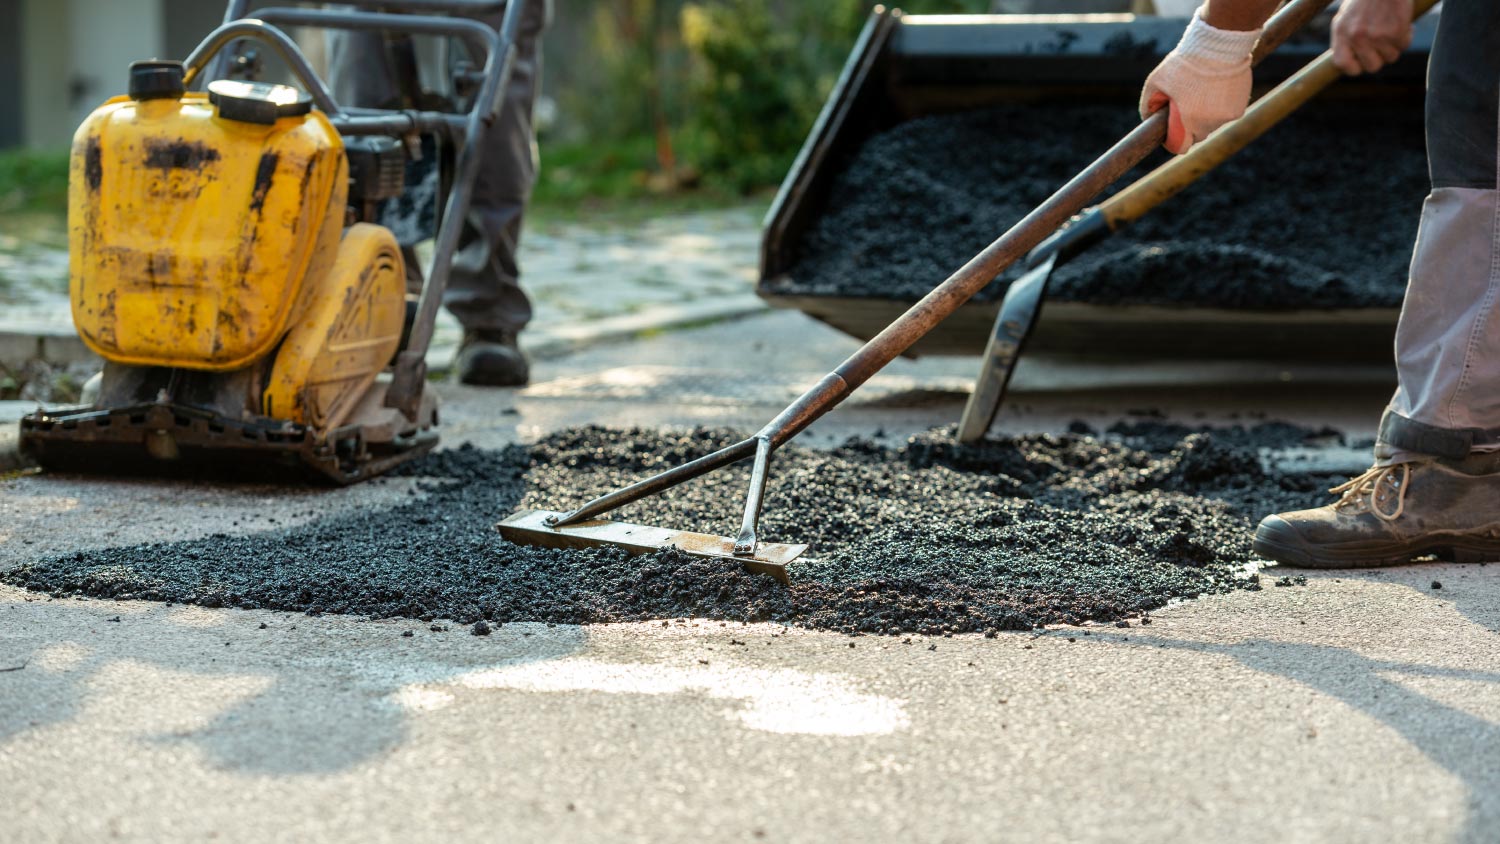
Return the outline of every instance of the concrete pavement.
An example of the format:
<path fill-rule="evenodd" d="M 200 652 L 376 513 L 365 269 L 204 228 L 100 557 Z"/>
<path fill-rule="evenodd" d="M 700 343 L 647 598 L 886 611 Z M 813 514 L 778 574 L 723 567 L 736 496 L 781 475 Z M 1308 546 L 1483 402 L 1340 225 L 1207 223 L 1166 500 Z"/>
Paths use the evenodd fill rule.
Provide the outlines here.
<path fill-rule="evenodd" d="M 818 841 L 1496 841 L 1500 818 L 1500 567 L 1424 566 L 1312 576 L 1306 584 L 1184 602 L 1154 614 L 1150 626 L 1072 628 L 994 638 L 852 638 L 770 626 L 680 622 L 578 628 L 509 623 L 485 638 L 434 624 L 62 599 L 0 587 L 0 827 L 19 840 L 339 840 Z M 536 386 L 520 394 L 443 385 L 446 442 L 499 446 L 575 424 L 760 426 L 799 385 L 814 380 L 853 348 L 852 342 L 793 314 L 779 313 L 582 351 L 538 366 Z M 1009 430 L 1059 429 L 1078 417 L 1097 425 L 1147 409 L 1195 424 L 1286 418 L 1371 435 L 1387 375 L 1168 362 L 1147 366 L 1028 360 L 1001 424 Z M 267 529 L 349 507 L 381 507 L 421 492 L 408 481 L 389 480 L 340 491 L 31 476 L 0 482 L 0 567 L 90 547 Z M 855 434 L 893 440 L 957 418 L 970 361 L 903 361 L 803 437 L 814 447 Z"/>
<path fill-rule="evenodd" d="M 1314 578 L 1305 586 L 1207 599 L 1159 612 L 1149 627 L 924 640 L 854 639 L 771 627 L 684 623 L 578 628 L 509 624 L 487 638 L 413 622 L 375 622 L 129 603 L 57 601 L 0 588 L 0 669 L 0 772 L 9 795 L 0 814 L 16 840 L 358 840 L 795 841 L 1492 841 L 1500 822 L 1500 609 L 1491 571 L 1442 567 Z"/>

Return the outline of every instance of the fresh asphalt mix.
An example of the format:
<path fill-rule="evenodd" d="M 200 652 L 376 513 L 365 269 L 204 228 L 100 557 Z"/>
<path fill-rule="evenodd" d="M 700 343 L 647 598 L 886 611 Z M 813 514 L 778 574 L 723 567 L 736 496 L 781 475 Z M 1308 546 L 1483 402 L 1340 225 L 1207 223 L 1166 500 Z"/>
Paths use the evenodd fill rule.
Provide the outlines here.
<path fill-rule="evenodd" d="M 636 559 L 616 549 L 558 550 L 515 546 L 491 528 L 496 516 L 523 507 L 579 503 L 664 466 L 686 462 L 736 441 L 736 433 L 704 428 L 680 433 L 591 427 L 562 430 L 530 446 L 494 451 L 464 447 L 443 451 L 402 471 L 428 479 L 416 501 L 399 507 L 355 512 L 249 536 L 216 535 L 183 543 L 153 543 L 69 554 L 22 565 L 0 576 L 6 582 L 57 597 L 123 598 L 387 618 L 447 619 L 466 625 L 524 622 L 580 624 L 689 618 L 777 622 L 850 633 L 923 634 L 986 633 L 1092 620 L 1124 623 L 1177 599 L 1262 586 L 1248 548 L 1254 520 L 1266 509 L 1309 505 L 1332 481 L 1327 475 L 1264 469 L 1259 449 L 1295 447 L 1330 436 L 1279 424 L 1198 433 L 1179 426 L 1137 421 L 1102 436 L 1088 432 L 1001 438 L 973 446 L 956 445 L 949 430 L 923 434 L 894 449 L 857 439 L 829 451 L 790 448 L 777 457 L 778 482 L 764 510 L 767 539 L 810 542 L 817 554 L 795 565 L 793 586 L 671 551 Z M 732 523 L 749 472 L 742 467 L 676 493 L 663 503 L 636 504 L 619 518 L 707 531 Z"/>
<path fill-rule="evenodd" d="M 1421 108 L 1325 102 L 1293 116 L 1165 204 L 1060 268 L 1049 286 L 1050 299 L 1106 305 L 1126 304 L 1263 310 L 1395 308 L 1401 304 L 1419 212 L 1429 186 Z M 768 291 L 781 294 L 869 297 L 914 301 L 990 242 L 1000 224 L 1021 218 L 1073 174 L 1079 160 L 1089 160 L 1129 130 L 1135 117 L 1110 104 L 1018 105 L 910 120 L 868 140 L 836 177 L 827 210 L 812 223 L 791 272 L 767 282 Z M 998 299 L 1023 268 L 1017 266 L 975 297 L 979 301 Z M 1126 184 L 1166 159 L 1160 152 L 1127 177 Z M 912 220 L 921 220 L 920 235 L 912 235 Z"/>

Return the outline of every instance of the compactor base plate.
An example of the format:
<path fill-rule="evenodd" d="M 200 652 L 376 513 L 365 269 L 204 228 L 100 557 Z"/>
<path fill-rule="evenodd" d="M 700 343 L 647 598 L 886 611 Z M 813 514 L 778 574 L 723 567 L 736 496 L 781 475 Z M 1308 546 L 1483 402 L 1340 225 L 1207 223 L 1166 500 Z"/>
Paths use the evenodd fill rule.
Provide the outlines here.
<path fill-rule="evenodd" d="M 120 408 L 49 412 L 41 410 L 21 420 L 21 449 L 47 469 L 95 474 L 229 477 L 269 481 L 313 479 L 342 485 L 363 481 L 428 452 L 438 443 L 437 431 L 420 431 L 391 443 L 367 443 L 359 426 L 349 425 L 321 437 L 305 426 L 271 420 L 233 420 L 200 408 L 158 402 Z"/>

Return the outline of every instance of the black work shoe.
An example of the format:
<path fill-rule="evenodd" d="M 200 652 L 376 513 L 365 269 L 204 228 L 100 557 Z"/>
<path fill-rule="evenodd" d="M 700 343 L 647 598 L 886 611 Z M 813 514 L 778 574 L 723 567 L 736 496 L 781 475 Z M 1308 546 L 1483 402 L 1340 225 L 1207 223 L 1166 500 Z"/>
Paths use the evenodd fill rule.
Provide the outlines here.
<path fill-rule="evenodd" d="M 1429 460 L 1375 468 L 1331 491 L 1341 498 L 1328 506 L 1266 517 L 1258 527 L 1253 545 L 1256 556 L 1290 566 L 1317 568 L 1346 568 L 1400 565 L 1428 555 L 1453 562 L 1500 562 L 1500 466 L 1495 455 L 1476 455 L 1465 460 Z"/>
<path fill-rule="evenodd" d="M 492 330 L 466 332 L 455 361 L 455 369 L 461 382 L 468 385 L 500 387 L 524 387 L 529 382 L 529 363 L 519 348 L 515 332 Z"/>

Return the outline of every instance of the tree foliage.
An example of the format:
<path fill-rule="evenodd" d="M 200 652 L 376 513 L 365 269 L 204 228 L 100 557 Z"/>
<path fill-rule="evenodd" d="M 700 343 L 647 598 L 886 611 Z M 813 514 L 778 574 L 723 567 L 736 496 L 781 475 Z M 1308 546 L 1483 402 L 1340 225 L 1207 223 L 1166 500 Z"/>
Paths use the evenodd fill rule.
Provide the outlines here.
<path fill-rule="evenodd" d="M 589 7 L 588 59 L 598 78 L 574 81 L 564 106 L 588 142 L 609 145 L 644 136 L 654 139 L 655 160 L 648 165 L 674 182 L 700 177 L 722 187 L 742 192 L 777 183 L 784 174 L 826 99 L 870 10 L 869 0 L 571 0 L 562 7 Z M 988 7 L 988 0 L 915 0 L 900 6 L 912 13 L 979 12 Z"/>

